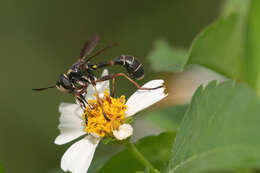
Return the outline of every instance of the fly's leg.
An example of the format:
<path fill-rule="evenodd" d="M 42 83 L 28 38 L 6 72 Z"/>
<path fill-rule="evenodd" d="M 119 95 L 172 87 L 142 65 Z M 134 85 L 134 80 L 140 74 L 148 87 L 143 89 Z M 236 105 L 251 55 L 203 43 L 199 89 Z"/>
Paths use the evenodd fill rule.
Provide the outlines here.
<path fill-rule="evenodd" d="M 73 94 L 73 95 L 75 99 L 80 105 L 81 109 L 84 111 L 86 107 L 86 103 L 87 105 L 88 103 L 85 99 L 83 95 L 76 93 Z"/>
<path fill-rule="evenodd" d="M 104 76 L 96 80 L 96 82 L 101 82 L 107 80 L 114 79 L 114 78 L 122 76 L 129 80 L 137 89 L 144 90 L 153 90 L 158 89 L 163 87 L 165 86 L 160 86 L 153 88 L 143 88 L 137 83 L 125 74 L 123 73 L 118 73 L 116 74 L 112 74 Z"/>
<path fill-rule="evenodd" d="M 102 113 L 107 121 L 110 121 L 110 119 L 109 119 L 104 111 L 101 101 L 99 97 L 98 91 L 97 91 L 95 83 L 92 83 L 93 86 L 97 95 L 97 100 L 101 108 L 102 112 Z"/>
<path fill-rule="evenodd" d="M 112 81 L 112 91 L 111 96 L 114 97 L 115 93 L 115 78 L 113 78 Z"/>

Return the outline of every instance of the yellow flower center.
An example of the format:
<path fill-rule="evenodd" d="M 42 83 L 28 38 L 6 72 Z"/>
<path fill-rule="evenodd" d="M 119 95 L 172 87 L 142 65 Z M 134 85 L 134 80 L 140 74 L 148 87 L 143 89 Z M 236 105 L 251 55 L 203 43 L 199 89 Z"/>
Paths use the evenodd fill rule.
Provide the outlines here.
<path fill-rule="evenodd" d="M 109 96 L 108 90 L 104 91 L 104 96 L 101 100 L 100 98 L 101 105 L 101 107 L 96 98 L 96 100 L 88 100 L 89 105 L 87 106 L 83 115 L 82 116 L 85 121 L 85 132 L 89 133 L 93 133 L 96 134 L 101 137 L 108 136 L 112 136 L 113 132 L 113 130 L 118 130 L 119 126 L 124 122 L 125 118 L 125 112 L 127 108 L 125 104 L 125 96 L 123 95 L 119 98 L 113 98 Z M 109 120 L 111 121 L 106 120 L 102 111 L 102 107 Z"/>

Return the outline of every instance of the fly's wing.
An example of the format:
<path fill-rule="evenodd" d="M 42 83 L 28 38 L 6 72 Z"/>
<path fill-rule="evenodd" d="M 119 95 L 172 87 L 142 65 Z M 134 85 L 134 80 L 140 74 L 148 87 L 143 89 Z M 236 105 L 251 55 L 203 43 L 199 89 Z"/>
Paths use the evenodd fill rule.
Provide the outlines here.
<path fill-rule="evenodd" d="M 94 50 L 100 39 L 101 38 L 97 35 L 95 35 L 93 36 L 86 41 L 82 48 L 80 53 L 80 57 L 79 61 L 81 61 L 85 59 L 86 57 L 87 56 Z"/>

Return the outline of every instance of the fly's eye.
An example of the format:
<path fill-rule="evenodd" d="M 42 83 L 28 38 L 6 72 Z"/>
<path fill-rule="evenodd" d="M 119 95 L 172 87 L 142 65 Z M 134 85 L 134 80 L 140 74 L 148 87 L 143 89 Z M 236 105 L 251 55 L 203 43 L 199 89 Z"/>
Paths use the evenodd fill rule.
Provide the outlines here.
<path fill-rule="evenodd" d="M 63 87 L 64 89 L 71 90 L 72 89 L 72 85 L 70 81 L 67 77 L 66 75 L 62 74 L 59 76 L 59 78 L 56 85 L 59 87 Z"/>

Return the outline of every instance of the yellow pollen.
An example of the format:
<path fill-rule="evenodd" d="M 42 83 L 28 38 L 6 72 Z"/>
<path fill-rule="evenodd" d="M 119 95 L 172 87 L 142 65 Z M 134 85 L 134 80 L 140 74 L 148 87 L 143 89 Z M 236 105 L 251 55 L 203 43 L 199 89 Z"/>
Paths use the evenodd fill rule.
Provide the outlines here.
<path fill-rule="evenodd" d="M 82 115 L 83 119 L 87 124 L 85 122 L 85 132 L 89 133 L 93 133 L 101 137 L 108 136 L 112 136 L 113 132 L 113 130 L 118 130 L 119 126 L 124 122 L 125 118 L 125 112 L 127 108 L 125 104 L 126 100 L 124 95 L 118 98 L 114 98 L 109 96 L 108 90 L 104 91 L 104 96 L 101 100 L 100 98 L 101 104 L 106 115 L 110 120 L 110 121 L 106 120 L 102 112 L 102 109 L 100 105 L 97 100 L 88 100 L 89 104 L 86 108 L 84 114 Z M 87 121 L 85 121 L 86 119 L 87 117 Z"/>

